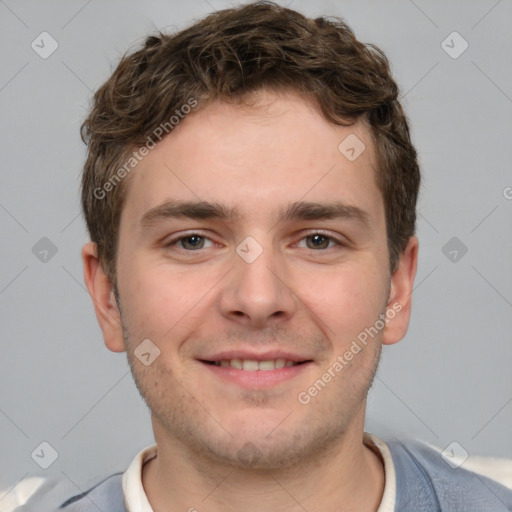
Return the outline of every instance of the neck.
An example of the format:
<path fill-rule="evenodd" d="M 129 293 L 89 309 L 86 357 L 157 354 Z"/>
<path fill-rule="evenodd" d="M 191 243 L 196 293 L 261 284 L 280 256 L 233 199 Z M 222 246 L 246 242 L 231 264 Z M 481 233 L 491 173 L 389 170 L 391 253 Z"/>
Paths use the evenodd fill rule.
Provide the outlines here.
<path fill-rule="evenodd" d="M 289 512 L 344 511 L 373 512 L 377 511 L 384 490 L 384 469 L 380 456 L 363 444 L 363 428 L 348 432 L 329 450 L 313 459 L 305 460 L 298 466 L 284 469 L 266 470 L 242 469 L 200 457 L 174 438 L 158 439 L 158 429 L 154 429 L 158 447 L 158 456 L 144 465 L 142 479 L 144 488 L 154 512 L 163 512 L 205 510 L 212 512 L 243 510 L 247 512 L 254 512 L 267 509 Z"/>

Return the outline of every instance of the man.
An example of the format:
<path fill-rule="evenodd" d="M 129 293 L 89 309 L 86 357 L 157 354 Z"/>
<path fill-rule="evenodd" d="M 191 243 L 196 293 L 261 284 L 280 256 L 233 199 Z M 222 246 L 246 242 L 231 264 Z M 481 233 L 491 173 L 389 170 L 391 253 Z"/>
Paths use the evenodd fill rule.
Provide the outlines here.
<path fill-rule="evenodd" d="M 378 48 L 360 43 L 341 20 L 311 19 L 271 3 L 258 3 L 215 13 L 178 34 L 149 37 L 142 49 L 124 57 L 110 79 L 99 90 L 82 132 L 89 149 L 82 182 L 82 201 L 91 240 L 82 250 L 85 279 L 107 347 L 114 352 L 126 351 L 137 386 L 150 408 L 156 444 L 140 453 L 123 475 L 113 475 L 85 493 L 67 499 L 59 508 L 66 512 L 97 510 L 141 512 L 256 510 L 359 511 L 512 510 L 512 492 L 492 479 L 446 464 L 437 451 L 419 444 L 386 443 L 364 432 L 366 398 L 378 365 L 382 345 L 397 343 L 407 332 L 419 244 L 414 234 L 416 201 L 420 179 L 416 155 L 386 58 Z"/>

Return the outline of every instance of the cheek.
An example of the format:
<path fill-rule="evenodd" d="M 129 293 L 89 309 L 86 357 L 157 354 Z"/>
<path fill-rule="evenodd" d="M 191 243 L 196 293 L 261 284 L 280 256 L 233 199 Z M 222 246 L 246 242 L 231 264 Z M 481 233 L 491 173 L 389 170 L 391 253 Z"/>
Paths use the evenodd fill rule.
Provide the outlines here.
<path fill-rule="evenodd" d="M 315 315 L 321 319 L 330 338 L 339 336 L 344 339 L 356 335 L 365 328 L 374 324 L 386 305 L 386 283 L 378 269 L 374 266 L 357 263 L 329 270 L 328 272 L 309 273 L 307 277 L 300 277 L 301 284 L 297 295 Z"/>
<path fill-rule="evenodd" d="M 201 316 L 204 312 L 204 308 L 210 305 L 210 295 L 206 293 L 212 288 L 219 279 L 216 272 L 200 272 L 189 269 L 177 271 L 165 263 L 155 264 L 139 262 L 135 260 L 124 268 L 123 281 L 119 275 L 122 296 L 123 316 L 129 319 L 130 330 L 137 335 L 161 340 L 171 335 L 175 336 L 183 327 L 199 324 Z"/>

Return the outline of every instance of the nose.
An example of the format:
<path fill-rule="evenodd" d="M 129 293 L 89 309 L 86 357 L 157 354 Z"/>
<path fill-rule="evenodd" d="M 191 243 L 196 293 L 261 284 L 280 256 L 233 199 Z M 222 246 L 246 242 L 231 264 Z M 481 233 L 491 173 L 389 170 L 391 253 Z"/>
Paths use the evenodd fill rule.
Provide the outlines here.
<path fill-rule="evenodd" d="M 223 288 L 220 300 L 222 315 L 233 321 L 248 327 L 264 328 L 290 319 L 296 311 L 297 305 L 297 299 L 286 278 L 285 266 L 281 259 L 278 259 L 271 249 L 265 249 L 252 263 L 245 260 L 237 254 L 234 255 L 234 268 L 228 275 L 228 279 Z"/>

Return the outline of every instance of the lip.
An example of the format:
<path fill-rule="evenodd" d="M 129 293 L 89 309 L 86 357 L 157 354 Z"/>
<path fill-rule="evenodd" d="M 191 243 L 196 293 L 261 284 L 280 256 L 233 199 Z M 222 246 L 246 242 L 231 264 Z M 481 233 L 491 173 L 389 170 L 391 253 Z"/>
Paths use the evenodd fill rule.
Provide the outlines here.
<path fill-rule="evenodd" d="M 200 360 L 198 362 L 215 376 L 225 382 L 237 385 L 246 389 L 260 389 L 269 388 L 290 380 L 296 377 L 308 369 L 313 363 L 311 360 L 297 365 L 271 370 L 263 370 L 249 371 L 228 367 L 216 366 Z"/>
<path fill-rule="evenodd" d="M 223 360 L 242 359 L 247 359 L 259 361 L 281 359 L 290 360 L 296 363 L 310 361 L 313 359 L 307 356 L 303 356 L 291 352 L 287 352 L 279 350 L 268 350 L 264 352 L 257 353 L 252 351 L 242 350 L 231 350 L 217 353 L 215 355 L 198 358 L 201 361 L 213 361 L 218 362 Z"/>

